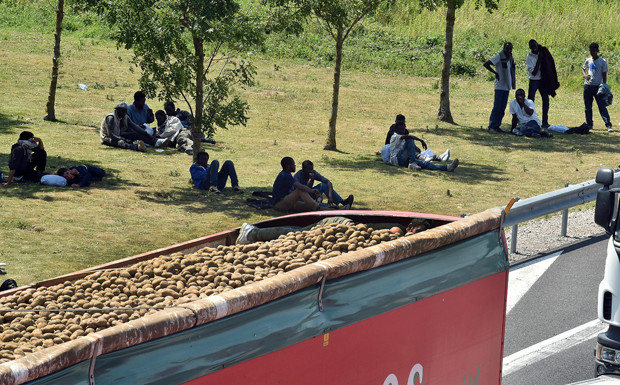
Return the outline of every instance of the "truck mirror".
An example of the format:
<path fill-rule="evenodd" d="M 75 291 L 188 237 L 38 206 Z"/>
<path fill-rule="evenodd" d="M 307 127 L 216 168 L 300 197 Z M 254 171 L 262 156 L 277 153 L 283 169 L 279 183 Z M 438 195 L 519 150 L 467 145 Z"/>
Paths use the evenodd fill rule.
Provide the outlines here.
<path fill-rule="evenodd" d="M 596 175 L 595 182 L 604 186 L 607 187 L 613 184 L 614 180 L 614 173 L 612 169 L 610 168 L 599 168 Z"/>
<path fill-rule="evenodd" d="M 614 174 L 612 168 L 600 168 L 597 172 L 595 180 L 597 184 L 602 184 L 603 186 L 597 193 L 596 203 L 594 217 L 595 223 L 604 228 L 607 233 L 610 233 L 611 229 L 611 222 L 615 205 L 615 200 L 616 194 L 608 189 L 613 184 L 614 178 Z"/>
<path fill-rule="evenodd" d="M 615 204 L 615 194 L 607 188 L 601 188 L 597 193 L 596 204 L 595 208 L 594 219 L 595 223 L 604 228 L 607 233 L 610 233 L 611 229 L 611 220 L 613 215 L 613 211 Z"/>

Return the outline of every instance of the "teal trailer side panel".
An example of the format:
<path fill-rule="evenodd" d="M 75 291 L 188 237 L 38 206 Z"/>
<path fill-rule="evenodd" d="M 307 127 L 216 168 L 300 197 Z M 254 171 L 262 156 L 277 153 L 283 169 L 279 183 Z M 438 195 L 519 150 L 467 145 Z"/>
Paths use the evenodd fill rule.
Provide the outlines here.
<path fill-rule="evenodd" d="M 86 385 L 90 385 L 89 378 L 89 373 L 90 361 L 84 361 L 65 369 L 45 377 L 30 382 L 27 384 L 38 385 Z"/>
<path fill-rule="evenodd" d="M 225 368 L 352 324 L 478 280 L 508 270 L 509 266 L 505 250 L 501 243 L 498 229 L 413 258 L 326 282 L 322 298 L 324 312 L 318 310 L 319 284 L 244 312 L 170 336 L 97 357 L 95 368 L 95 380 L 98 385 L 105 384 L 180 384 Z M 84 382 L 64 382 L 79 384 Z"/>

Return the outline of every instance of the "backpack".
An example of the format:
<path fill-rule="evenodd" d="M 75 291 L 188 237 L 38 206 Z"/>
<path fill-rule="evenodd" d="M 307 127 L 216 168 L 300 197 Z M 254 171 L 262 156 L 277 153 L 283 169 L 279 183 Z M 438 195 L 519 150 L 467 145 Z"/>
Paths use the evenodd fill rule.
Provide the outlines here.
<path fill-rule="evenodd" d="M 19 287 L 14 279 L 6 279 L 0 286 L 0 291 L 3 291 Z"/>

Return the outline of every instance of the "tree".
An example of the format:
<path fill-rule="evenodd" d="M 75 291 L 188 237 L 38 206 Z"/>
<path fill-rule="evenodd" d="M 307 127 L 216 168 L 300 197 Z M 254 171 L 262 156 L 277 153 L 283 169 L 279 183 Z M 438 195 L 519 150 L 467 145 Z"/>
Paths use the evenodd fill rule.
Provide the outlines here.
<path fill-rule="evenodd" d="M 243 87 L 252 86 L 255 69 L 244 57 L 252 47 L 260 43 L 263 37 L 262 29 L 258 21 L 244 14 L 236 0 L 134 0 L 130 1 L 106 0 L 105 8 L 114 36 L 120 45 L 133 51 L 132 63 L 141 69 L 140 87 L 148 97 L 157 97 L 161 100 L 183 99 L 195 118 L 192 127 L 193 138 L 201 138 L 203 132 L 211 136 L 218 127 L 225 129 L 232 125 L 246 125 L 249 105 L 234 92 L 235 86 Z M 201 146 L 200 140 L 194 140 L 194 158 L 200 150 Z"/>
<path fill-rule="evenodd" d="M 56 121 L 55 110 L 55 100 L 57 85 L 59 70 L 61 52 L 60 51 L 62 24 L 64 13 L 64 0 L 58 0 L 56 12 L 56 27 L 54 37 L 55 37 L 55 41 L 53 53 L 53 58 L 52 75 L 49 92 L 48 99 L 46 106 L 46 114 L 43 120 Z"/>
<path fill-rule="evenodd" d="M 267 2 L 281 7 L 294 6 L 295 17 L 306 17 L 311 15 L 315 16 L 335 41 L 336 55 L 335 59 L 331 116 L 329 122 L 329 127 L 324 150 L 336 150 L 336 125 L 338 110 L 341 69 L 344 42 L 354 27 L 366 16 L 377 9 L 384 0 L 272 0 Z"/>
<path fill-rule="evenodd" d="M 465 0 L 421 0 L 421 6 L 430 9 L 436 9 L 442 6 L 446 6 L 446 36 L 443 54 L 443 61 L 441 74 L 440 91 L 440 100 L 437 118 L 442 121 L 450 123 L 455 123 L 451 114 L 449 93 L 450 87 L 450 74 L 453 51 L 453 39 L 456 9 L 460 8 L 463 4 Z M 476 0 L 476 9 L 484 4 L 485 8 L 490 12 L 497 8 L 497 4 L 499 0 Z"/>

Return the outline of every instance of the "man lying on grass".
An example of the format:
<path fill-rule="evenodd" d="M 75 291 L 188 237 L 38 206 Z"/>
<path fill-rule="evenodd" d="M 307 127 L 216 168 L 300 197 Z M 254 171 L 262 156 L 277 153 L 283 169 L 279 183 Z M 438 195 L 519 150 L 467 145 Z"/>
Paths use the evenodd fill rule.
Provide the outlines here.
<path fill-rule="evenodd" d="M 92 182 L 101 181 L 106 174 L 102 168 L 86 164 L 75 166 L 67 168 L 60 168 L 56 174 L 65 178 L 67 182 L 67 185 L 75 188 L 84 187 L 88 187 Z"/>

